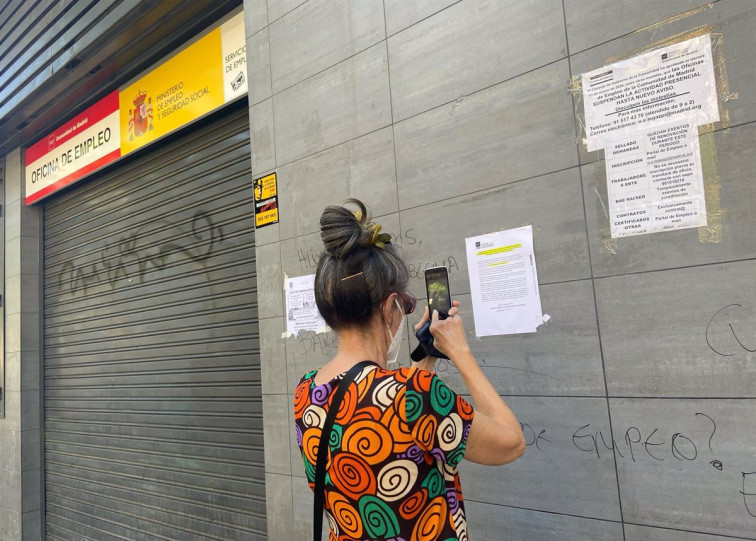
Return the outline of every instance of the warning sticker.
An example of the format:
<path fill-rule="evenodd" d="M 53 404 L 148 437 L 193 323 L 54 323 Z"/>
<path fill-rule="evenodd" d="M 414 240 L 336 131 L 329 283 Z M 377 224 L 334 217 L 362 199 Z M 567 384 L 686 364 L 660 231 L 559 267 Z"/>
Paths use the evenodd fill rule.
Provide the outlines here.
<path fill-rule="evenodd" d="M 254 180 L 255 222 L 257 228 L 278 223 L 279 219 L 278 210 L 277 181 L 276 173 L 271 174 Z"/>

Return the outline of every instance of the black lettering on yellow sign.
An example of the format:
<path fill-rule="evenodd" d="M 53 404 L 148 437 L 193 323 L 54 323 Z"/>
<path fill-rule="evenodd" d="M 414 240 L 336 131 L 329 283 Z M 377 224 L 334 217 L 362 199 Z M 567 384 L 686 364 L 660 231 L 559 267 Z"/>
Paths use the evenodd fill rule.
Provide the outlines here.
<path fill-rule="evenodd" d="M 279 219 L 278 210 L 277 179 L 276 172 L 272 174 L 253 180 L 255 209 L 255 223 L 257 228 L 278 223 Z"/>

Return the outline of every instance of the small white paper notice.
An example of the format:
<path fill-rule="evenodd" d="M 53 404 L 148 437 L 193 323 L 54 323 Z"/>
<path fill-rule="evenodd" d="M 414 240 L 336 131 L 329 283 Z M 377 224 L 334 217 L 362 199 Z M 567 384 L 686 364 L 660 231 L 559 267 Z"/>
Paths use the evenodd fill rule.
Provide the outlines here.
<path fill-rule="evenodd" d="M 692 118 L 630 135 L 609 139 L 605 149 L 611 231 L 612 238 L 705 226 L 707 221 L 704 186 L 697 129 Z"/>
<path fill-rule="evenodd" d="M 683 118 L 693 118 L 695 126 L 719 121 L 719 112 L 710 36 L 706 34 L 585 73 L 581 75 L 585 113 L 585 126 L 588 151 L 604 148 L 609 138 L 639 131 L 647 131 L 653 127 Z"/>
<path fill-rule="evenodd" d="M 286 304 L 286 319 L 287 323 L 286 336 L 297 335 L 301 331 L 308 331 L 323 332 L 328 329 L 327 325 L 318 310 L 315 299 L 314 288 L 315 274 L 291 278 L 287 277 L 285 282 Z"/>
<path fill-rule="evenodd" d="M 533 235 L 531 226 L 519 228 L 465 239 L 471 292 L 476 333 L 478 337 L 487 336 L 536 332 L 537 326 L 544 322 L 541 307 L 533 245 Z"/>

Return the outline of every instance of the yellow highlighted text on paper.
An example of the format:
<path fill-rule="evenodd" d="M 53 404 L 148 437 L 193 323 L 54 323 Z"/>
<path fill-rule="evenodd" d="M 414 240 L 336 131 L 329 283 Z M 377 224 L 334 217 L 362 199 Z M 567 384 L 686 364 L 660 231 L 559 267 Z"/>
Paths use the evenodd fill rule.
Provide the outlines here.
<path fill-rule="evenodd" d="M 485 256 L 498 254 L 503 253 L 510 252 L 518 248 L 522 248 L 522 244 L 518 243 L 518 244 L 494 248 L 487 250 L 477 252 L 477 256 Z"/>

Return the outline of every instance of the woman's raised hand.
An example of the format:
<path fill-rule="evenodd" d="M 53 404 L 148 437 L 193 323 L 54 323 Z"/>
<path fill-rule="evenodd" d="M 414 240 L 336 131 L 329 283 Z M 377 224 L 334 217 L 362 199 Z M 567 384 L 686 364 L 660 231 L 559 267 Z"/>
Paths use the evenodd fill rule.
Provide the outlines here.
<path fill-rule="evenodd" d="M 443 352 L 454 362 L 456 357 L 462 354 L 469 352 L 469 347 L 464 329 L 463 322 L 459 313 L 459 301 L 453 301 L 452 306 L 446 319 L 440 319 L 437 309 L 433 311 L 432 320 L 430 331 L 434 339 L 434 346 L 439 350 Z M 422 324 L 427 318 L 424 317 Z"/>
<path fill-rule="evenodd" d="M 424 359 L 413 364 L 415 367 L 432 372 L 436 371 L 435 370 L 435 365 L 437 358 L 432 356 L 428 356 L 424 358 Z M 421 319 L 418 323 L 414 325 L 413 330 L 415 333 L 428 321 L 429 317 L 429 311 L 427 305 L 424 310 L 424 313 Z"/>

